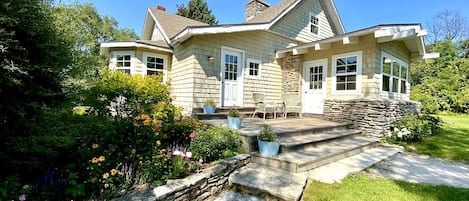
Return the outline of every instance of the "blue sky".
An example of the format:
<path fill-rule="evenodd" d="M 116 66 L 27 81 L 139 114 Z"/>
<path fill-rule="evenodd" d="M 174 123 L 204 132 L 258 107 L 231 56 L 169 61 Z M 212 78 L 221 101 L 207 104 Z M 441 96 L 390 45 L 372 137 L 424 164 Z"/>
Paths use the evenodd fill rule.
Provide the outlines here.
<path fill-rule="evenodd" d="M 391 23 L 421 23 L 424 28 L 431 20 L 434 15 L 444 10 L 456 11 L 464 17 L 469 18 L 469 0 L 365 0 L 334 0 L 335 4 L 347 32 L 380 24 Z M 127 28 L 134 29 L 138 35 L 141 35 L 145 15 L 147 7 L 154 7 L 160 5 L 166 8 L 167 12 L 172 13 L 176 13 L 176 4 L 187 4 L 188 0 L 84 0 L 80 0 L 80 2 L 89 2 L 93 4 L 101 15 L 107 15 L 112 17 L 118 21 L 120 28 Z M 207 0 L 209 6 L 219 22 L 219 24 L 231 24 L 244 22 L 244 8 L 245 4 L 249 0 Z M 281 0 L 263 0 L 271 5 L 278 4 Z"/>

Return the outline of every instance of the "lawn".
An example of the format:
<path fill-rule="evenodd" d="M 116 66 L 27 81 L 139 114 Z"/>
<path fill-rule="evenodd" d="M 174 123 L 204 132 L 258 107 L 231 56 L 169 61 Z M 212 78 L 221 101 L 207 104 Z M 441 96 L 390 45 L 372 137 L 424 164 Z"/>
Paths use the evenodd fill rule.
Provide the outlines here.
<path fill-rule="evenodd" d="M 312 180 L 309 180 L 303 195 L 302 201 L 330 200 L 345 201 L 365 201 L 374 200 L 399 201 L 403 200 L 410 201 L 422 201 L 467 200 L 469 197 L 469 189 L 456 188 L 445 186 L 435 186 L 419 184 L 414 184 L 406 182 L 380 178 L 372 178 L 360 173 L 355 175 L 346 177 L 341 183 L 327 184 Z"/>
<path fill-rule="evenodd" d="M 449 115 L 445 114 L 446 115 L 437 115 L 445 121 L 443 128 L 432 136 L 424 140 L 426 141 L 407 144 L 403 145 L 406 147 L 406 151 L 411 152 L 411 151 L 417 154 L 427 155 L 438 158 L 455 161 L 464 162 L 469 162 L 469 115 L 463 115 L 453 114 Z M 415 150 L 410 149 L 411 146 L 415 148 Z"/>

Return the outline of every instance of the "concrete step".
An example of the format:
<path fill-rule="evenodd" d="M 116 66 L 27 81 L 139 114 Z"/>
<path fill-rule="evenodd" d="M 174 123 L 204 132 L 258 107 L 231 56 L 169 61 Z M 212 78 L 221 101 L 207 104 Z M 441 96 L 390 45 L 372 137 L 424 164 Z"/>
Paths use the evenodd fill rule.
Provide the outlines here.
<path fill-rule="evenodd" d="M 273 169 L 268 167 L 250 163 L 250 164 L 240 169 L 239 171 L 232 174 L 229 179 L 230 183 L 232 184 L 236 191 L 241 191 L 253 195 L 259 196 L 266 200 L 273 200 L 296 201 L 300 200 L 303 191 L 307 181 L 307 174 L 292 173 L 277 169 Z"/>
<path fill-rule="evenodd" d="M 327 164 L 359 153 L 371 148 L 376 147 L 378 141 L 377 140 L 364 137 L 355 136 L 353 137 L 330 140 L 326 143 L 312 144 L 298 148 L 291 152 L 281 153 L 277 156 L 269 157 L 263 156 L 256 152 L 251 153 L 251 161 L 258 164 L 291 172 L 302 172 Z"/>
<path fill-rule="evenodd" d="M 309 126 L 296 125 L 294 124 L 287 127 L 285 127 L 277 128 L 273 129 L 273 133 L 278 135 L 281 138 L 286 138 L 299 136 L 303 136 L 307 135 L 307 136 L 315 134 L 327 133 L 331 132 L 348 130 L 351 125 L 350 123 L 340 123 L 334 122 L 334 124 L 330 124 Z"/>
<path fill-rule="evenodd" d="M 215 112 L 217 113 L 209 114 L 199 113 L 195 113 L 193 116 L 198 119 L 201 120 L 208 120 L 223 119 L 227 119 L 228 112 Z M 252 116 L 252 112 L 239 112 L 241 117 L 246 118 L 246 117 L 250 117 L 251 114 Z"/>
<path fill-rule="evenodd" d="M 392 147 L 378 146 L 378 147 L 370 149 L 347 158 L 342 159 L 338 161 L 316 168 L 312 170 L 308 171 L 309 178 L 325 183 L 330 183 L 339 182 L 349 174 L 352 173 L 359 172 L 377 163 L 398 153 L 403 151 L 403 149 L 398 147 Z"/>
<path fill-rule="evenodd" d="M 319 143 L 327 141 L 341 138 L 350 137 L 361 134 L 360 130 L 353 129 L 339 130 L 332 128 L 332 131 L 328 131 L 321 133 L 310 133 L 297 136 L 298 135 L 282 135 L 280 138 L 280 144 L 282 148 L 282 152 L 293 151 L 299 147 L 315 143 Z"/>
<path fill-rule="evenodd" d="M 255 107 L 216 107 L 215 112 L 216 113 L 228 113 L 230 109 L 235 108 L 240 112 L 250 112 L 251 114 L 255 111 Z M 193 113 L 199 113 L 203 114 L 203 108 L 193 108 Z"/>

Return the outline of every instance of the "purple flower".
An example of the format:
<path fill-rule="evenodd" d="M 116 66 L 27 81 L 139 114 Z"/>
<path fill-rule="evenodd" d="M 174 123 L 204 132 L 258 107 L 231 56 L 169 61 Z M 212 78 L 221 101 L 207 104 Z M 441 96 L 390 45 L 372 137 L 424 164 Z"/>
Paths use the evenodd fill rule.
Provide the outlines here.
<path fill-rule="evenodd" d="M 26 200 L 26 196 L 23 194 L 21 195 L 20 195 L 18 199 L 20 200 L 18 201 L 25 201 Z"/>

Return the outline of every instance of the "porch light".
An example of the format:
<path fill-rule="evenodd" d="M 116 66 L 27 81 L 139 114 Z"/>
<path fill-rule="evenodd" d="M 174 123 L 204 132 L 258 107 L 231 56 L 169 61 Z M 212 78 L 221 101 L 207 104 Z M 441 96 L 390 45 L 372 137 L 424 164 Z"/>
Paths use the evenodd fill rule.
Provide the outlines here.
<path fill-rule="evenodd" d="M 208 56 L 208 60 L 210 64 L 213 64 L 215 62 L 215 58 L 212 56 Z"/>

